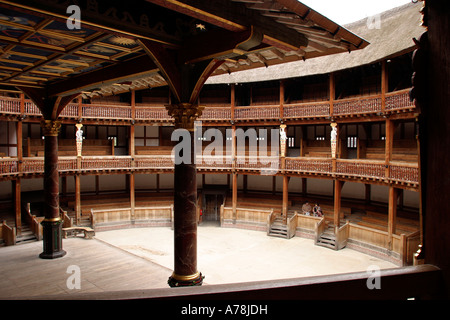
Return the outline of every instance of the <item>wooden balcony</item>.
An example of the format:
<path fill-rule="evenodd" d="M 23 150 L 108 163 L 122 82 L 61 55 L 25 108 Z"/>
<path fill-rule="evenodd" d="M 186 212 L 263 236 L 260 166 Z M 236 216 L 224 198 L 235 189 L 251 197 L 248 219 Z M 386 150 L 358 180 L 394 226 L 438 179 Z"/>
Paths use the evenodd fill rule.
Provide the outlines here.
<path fill-rule="evenodd" d="M 228 156 L 211 156 L 205 157 L 197 156 L 197 169 L 201 172 L 209 171 L 214 172 L 232 172 L 236 171 L 251 174 L 274 175 L 283 174 L 303 176 L 323 176 L 331 179 L 336 177 L 345 180 L 368 183 L 373 182 L 383 184 L 394 183 L 410 189 L 417 189 L 419 184 L 419 169 L 417 163 L 399 162 L 390 162 L 386 169 L 384 161 L 359 159 L 341 159 L 302 157 L 294 157 L 282 158 L 270 156 L 259 157 L 251 156 L 238 156 L 234 160 Z M 138 155 L 134 157 L 128 156 L 84 156 L 79 158 L 67 156 L 59 157 L 58 168 L 62 174 L 82 173 L 87 174 L 144 172 L 172 172 L 174 165 L 173 155 Z M 20 164 L 17 158 L 3 158 L 0 162 L 0 179 L 5 180 L 12 179 L 17 175 L 41 175 L 44 170 L 44 157 L 25 157 Z"/>
<path fill-rule="evenodd" d="M 230 104 L 207 104 L 199 120 L 212 122 L 229 121 L 233 119 L 237 121 L 275 121 L 280 119 L 291 120 L 337 117 L 359 117 L 363 115 L 375 115 L 385 113 L 411 112 L 416 108 L 410 100 L 409 95 L 410 88 L 385 94 L 383 103 L 383 95 L 361 96 L 331 101 L 323 101 L 286 104 L 280 107 L 280 104 L 242 106 L 234 107 L 234 115 Z M 68 119 L 113 120 L 163 122 L 171 122 L 172 118 L 168 114 L 163 104 L 139 104 L 134 106 L 128 105 L 86 104 L 70 103 L 59 116 L 63 119 Z M 41 117 L 41 113 L 34 103 L 26 99 L 22 102 L 20 98 L 0 97 L 0 115 L 24 115 L 32 117 Z"/>

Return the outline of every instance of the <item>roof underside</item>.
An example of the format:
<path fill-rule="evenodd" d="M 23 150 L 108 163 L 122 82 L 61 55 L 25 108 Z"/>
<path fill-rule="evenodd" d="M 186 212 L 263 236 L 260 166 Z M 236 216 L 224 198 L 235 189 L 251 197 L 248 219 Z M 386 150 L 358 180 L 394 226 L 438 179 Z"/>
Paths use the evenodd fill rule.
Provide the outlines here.
<path fill-rule="evenodd" d="M 284 79 L 329 73 L 375 63 L 385 59 L 389 59 L 414 50 L 415 46 L 413 38 L 418 38 L 425 30 L 421 25 L 422 16 L 420 13 L 421 3 L 410 3 L 382 13 L 371 20 L 363 19 L 344 26 L 371 43 L 362 50 L 353 51 L 349 53 L 341 53 L 324 56 L 314 59 L 307 59 L 303 61 L 296 61 L 266 68 L 262 68 L 212 77 L 208 79 L 207 84 L 234 83 L 239 83 L 265 81 Z"/>
<path fill-rule="evenodd" d="M 165 80 L 138 40 L 145 39 L 157 42 L 172 48 L 182 48 L 184 43 L 208 38 L 218 32 L 236 33 L 251 29 L 262 36 L 262 42 L 257 46 L 239 48 L 238 54 L 231 55 L 227 52 L 214 52 L 207 57 L 225 61 L 212 75 L 226 74 L 337 53 L 361 49 L 367 46 L 368 42 L 304 5 L 296 0 L 143 0 L 76 1 L 81 9 L 81 28 L 69 29 L 67 19 L 74 11 L 67 12 L 68 0 L 35 0 L 13 1 L 0 0 L 0 91 L 13 90 L 17 87 L 34 87 L 47 89 L 50 95 L 62 96 L 82 92 L 85 97 L 102 96 L 166 85 Z"/>

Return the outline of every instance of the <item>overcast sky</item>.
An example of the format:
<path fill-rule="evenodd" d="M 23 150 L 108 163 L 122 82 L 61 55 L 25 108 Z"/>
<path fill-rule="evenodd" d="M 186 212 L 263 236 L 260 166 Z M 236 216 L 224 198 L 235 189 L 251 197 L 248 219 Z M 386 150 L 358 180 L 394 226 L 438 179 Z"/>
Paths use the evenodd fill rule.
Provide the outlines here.
<path fill-rule="evenodd" d="M 353 22 L 402 5 L 411 2 L 411 0 L 298 0 L 338 24 L 342 25 Z"/>

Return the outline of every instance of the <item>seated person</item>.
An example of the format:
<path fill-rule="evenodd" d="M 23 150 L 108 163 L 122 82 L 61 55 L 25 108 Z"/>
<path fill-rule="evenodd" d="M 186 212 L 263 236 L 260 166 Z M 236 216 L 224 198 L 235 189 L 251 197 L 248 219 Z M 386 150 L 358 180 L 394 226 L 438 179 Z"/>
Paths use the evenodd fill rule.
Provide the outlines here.
<path fill-rule="evenodd" d="M 302 206 L 302 210 L 303 214 L 307 215 L 307 216 L 311 215 L 311 210 L 312 210 L 311 206 L 308 201 Z"/>
<path fill-rule="evenodd" d="M 317 217 L 321 217 L 323 216 L 323 212 L 322 212 L 321 208 L 318 203 L 316 203 L 313 209 L 313 215 Z"/>

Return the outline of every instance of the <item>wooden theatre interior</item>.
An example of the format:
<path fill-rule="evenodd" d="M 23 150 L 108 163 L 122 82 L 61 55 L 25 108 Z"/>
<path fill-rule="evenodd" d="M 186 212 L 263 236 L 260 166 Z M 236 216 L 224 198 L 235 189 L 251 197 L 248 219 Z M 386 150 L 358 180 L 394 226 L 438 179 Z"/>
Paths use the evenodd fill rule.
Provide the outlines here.
<path fill-rule="evenodd" d="M 42 258 L 54 259 L 64 255 L 61 227 L 88 226 L 97 231 L 141 227 L 172 227 L 176 233 L 187 228 L 192 235 L 203 224 L 256 230 L 288 240 L 294 236 L 314 239 L 315 244 L 338 250 L 348 247 L 398 264 L 398 269 L 382 272 L 384 291 L 368 292 L 358 285 L 366 280 L 351 275 L 342 283 L 330 276 L 312 284 L 280 283 L 276 295 L 310 297 L 328 287 L 332 299 L 334 283 L 346 288 L 344 297 L 387 298 L 425 298 L 448 297 L 449 274 L 448 213 L 448 125 L 448 51 L 438 49 L 450 44 L 439 33 L 448 23 L 449 5 L 434 1 L 420 1 L 381 13 L 381 27 L 369 26 L 366 19 L 342 27 L 296 0 L 132 1 L 130 6 L 118 1 L 79 1 L 82 17 L 80 28 L 68 29 L 67 1 L 1 1 L 0 27 L 0 244 L 9 246 L 43 239 Z M 168 282 L 172 286 L 200 286 L 203 278 L 196 265 L 196 255 L 186 249 L 192 236 L 175 243 L 175 269 Z M 195 164 L 175 164 L 173 131 L 185 128 L 200 151 L 215 150 L 204 156 L 197 154 Z M 227 291 L 214 292 L 221 297 L 273 297 L 273 285 L 250 289 L 242 284 Z M 303 204 L 320 205 L 323 215 L 304 214 Z M 177 255 L 191 260 L 188 268 L 178 264 Z M 252 149 L 253 145 L 267 146 L 267 153 Z M 197 206 L 190 205 L 184 193 L 196 199 Z M 216 139 L 211 143 L 208 129 L 215 129 Z M 286 139 L 280 139 L 279 130 L 285 130 Z M 185 294 L 202 297 L 202 291 Z M 242 132 L 247 135 L 241 141 L 236 137 Z"/>

